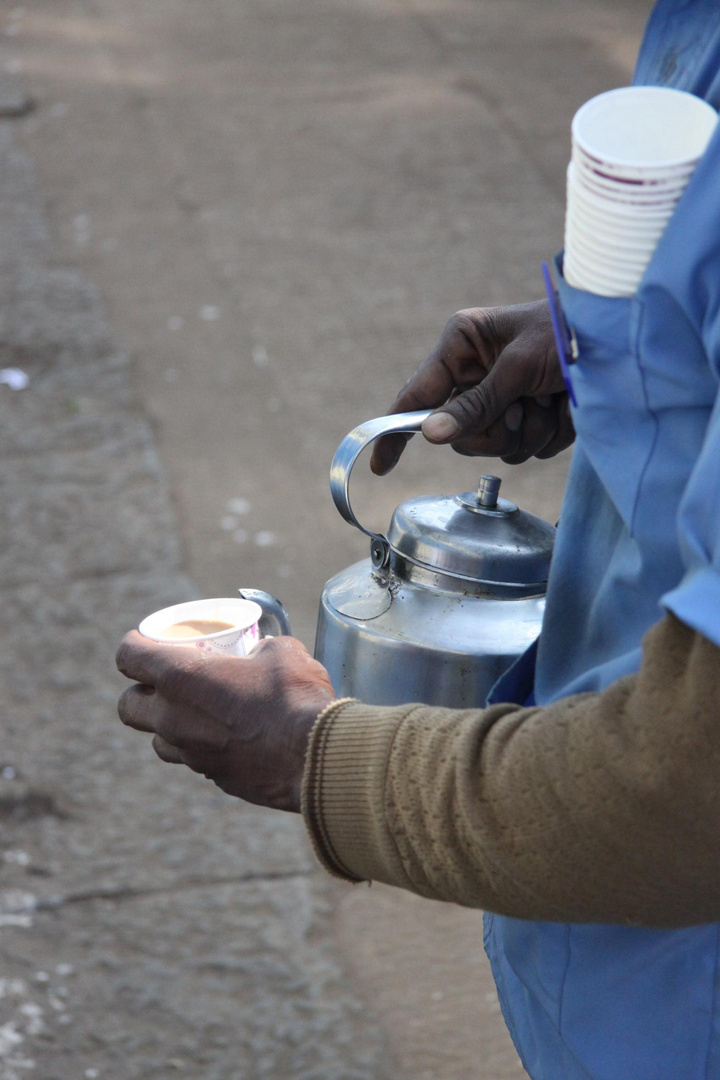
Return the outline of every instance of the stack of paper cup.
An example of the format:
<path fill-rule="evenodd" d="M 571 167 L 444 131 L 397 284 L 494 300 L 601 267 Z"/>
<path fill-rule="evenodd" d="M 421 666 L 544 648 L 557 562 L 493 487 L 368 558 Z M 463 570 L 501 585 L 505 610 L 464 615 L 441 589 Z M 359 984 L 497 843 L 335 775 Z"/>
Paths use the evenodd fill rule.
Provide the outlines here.
<path fill-rule="evenodd" d="M 588 101 L 575 115 L 572 125 L 572 158 L 568 169 L 564 264 L 564 276 L 569 285 L 605 296 L 633 296 L 671 215 L 713 133 L 718 115 L 708 103 L 686 92 L 660 87 L 638 86 L 612 90 Z"/>

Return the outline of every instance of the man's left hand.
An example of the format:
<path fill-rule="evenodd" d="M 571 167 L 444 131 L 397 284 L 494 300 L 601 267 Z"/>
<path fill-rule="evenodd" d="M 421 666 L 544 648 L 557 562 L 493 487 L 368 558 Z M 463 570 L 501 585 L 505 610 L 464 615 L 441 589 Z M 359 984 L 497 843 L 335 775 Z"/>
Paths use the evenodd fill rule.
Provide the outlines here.
<path fill-rule="evenodd" d="M 154 735 L 153 746 L 161 760 L 184 765 L 214 781 L 225 792 L 256 804 L 298 812 L 305 755 L 309 733 L 319 713 L 336 697 L 326 671 L 295 638 L 283 637 L 262 641 L 247 658 L 228 657 L 188 648 L 158 644 L 133 631 L 125 636 L 117 655 L 118 670 L 137 683 L 124 692 L 118 704 L 119 717 L 126 725 Z"/>

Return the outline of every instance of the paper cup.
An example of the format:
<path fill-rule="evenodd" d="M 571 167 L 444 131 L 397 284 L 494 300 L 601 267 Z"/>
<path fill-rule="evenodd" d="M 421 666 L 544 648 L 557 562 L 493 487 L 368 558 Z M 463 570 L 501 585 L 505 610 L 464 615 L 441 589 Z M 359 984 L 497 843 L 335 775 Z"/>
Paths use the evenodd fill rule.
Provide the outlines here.
<path fill-rule="evenodd" d="M 585 153 L 577 143 L 573 140 L 571 158 L 576 165 L 620 184 L 630 185 L 635 184 L 660 183 L 672 184 L 690 175 L 699 161 L 699 157 L 674 165 L 647 164 L 634 167 L 602 160 Z"/>
<path fill-rule="evenodd" d="M 614 278 L 610 279 L 586 270 L 568 257 L 564 262 L 563 273 L 567 284 L 578 289 L 598 295 L 610 298 L 628 298 L 633 296 L 642 277 L 641 274 L 627 281 L 621 281 Z"/>
<path fill-rule="evenodd" d="M 664 170 L 648 170 L 642 177 L 628 176 L 605 169 L 603 165 L 574 151 L 571 160 L 578 174 L 590 181 L 599 183 L 609 189 L 625 191 L 630 196 L 642 192 L 655 192 L 660 193 L 682 188 L 697 165 L 695 161 L 671 172 Z"/>
<path fill-rule="evenodd" d="M 609 91 L 593 98 L 578 110 L 572 122 L 572 139 L 580 154 L 603 166 L 610 173 L 619 173 L 624 176 L 642 178 L 649 169 L 672 171 L 696 163 L 705 150 L 717 124 L 717 113 L 708 103 L 690 93 L 666 87 L 632 86 Z"/>
<path fill-rule="evenodd" d="M 624 290 L 640 280 L 646 265 L 638 265 L 631 267 L 620 264 L 610 264 L 589 256 L 584 253 L 572 249 L 566 252 L 564 266 L 566 262 L 570 264 L 574 274 L 587 283 L 593 280 L 601 281 L 608 287 L 615 285 Z"/>
<path fill-rule="evenodd" d="M 640 221 L 647 217 L 668 215 L 674 208 L 682 194 L 684 187 L 673 192 L 661 196 L 655 195 L 631 196 L 622 190 L 605 191 L 598 186 L 594 188 L 579 177 L 572 162 L 568 169 L 567 191 L 569 200 L 574 201 L 604 216 L 628 216 Z"/>
<path fill-rule="evenodd" d="M 565 233 L 565 275 L 569 283 L 585 290 L 606 296 L 628 296 L 634 293 L 673 212 L 676 200 L 665 206 L 648 206 L 615 200 L 589 191 L 576 181 L 576 174 L 572 165 L 568 172 L 568 196 Z"/>
<path fill-rule="evenodd" d="M 189 647 L 206 651 L 241 657 L 247 656 L 260 639 L 259 620 L 263 609 L 254 601 L 238 598 L 213 598 L 182 603 L 157 611 L 143 619 L 138 628 L 141 634 L 157 642 L 180 647 Z M 226 623 L 228 628 L 210 633 L 200 633 L 179 637 L 170 632 L 170 628 L 194 620 Z"/>
<path fill-rule="evenodd" d="M 617 266 L 610 266 L 600 263 L 596 260 L 590 261 L 585 257 L 575 252 L 568 252 L 566 256 L 567 266 L 571 268 L 570 272 L 586 291 L 592 291 L 592 285 L 596 282 L 601 282 L 605 288 L 611 290 L 616 289 L 618 295 L 624 294 L 629 289 L 636 287 L 645 272 L 645 266 L 641 266 L 619 270 Z"/>
<path fill-rule="evenodd" d="M 572 159 L 568 167 L 564 273 L 570 285 L 606 296 L 631 296 L 636 291 L 658 242 L 716 126 L 717 114 L 710 105 L 691 94 L 663 87 L 628 87 L 598 95 L 579 109 L 572 122 Z"/>
<path fill-rule="evenodd" d="M 641 243 L 645 239 L 652 240 L 666 225 L 672 213 L 665 212 L 651 215 L 635 215 L 606 211 L 584 203 L 572 194 L 568 200 L 566 218 L 567 224 L 583 229 L 594 236 L 600 230 L 605 230 L 612 235 L 619 236 L 623 235 Z"/>
<path fill-rule="evenodd" d="M 632 295 L 643 276 L 649 259 L 633 265 L 627 265 L 618 260 L 612 261 L 602 259 L 579 250 L 574 245 L 565 249 L 563 266 L 566 279 L 569 283 L 585 290 L 611 296 L 615 295 L 620 296 Z"/>
<path fill-rule="evenodd" d="M 639 184 L 619 183 L 592 171 L 582 169 L 574 162 L 574 181 L 580 189 L 603 198 L 626 203 L 631 206 L 641 205 L 658 206 L 674 204 L 682 193 L 687 182 L 687 177 L 674 184 Z"/>
<path fill-rule="evenodd" d="M 575 221 L 570 217 L 566 224 L 566 243 L 574 241 L 602 252 L 615 252 L 624 257 L 633 258 L 652 254 L 662 233 L 660 228 L 649 234 L 636 235 L 623 228 L 613 229 L 606 225 L 600 228 L 590 229 L 585 221 Z"/>
<path fill-rule="evenodd" d="M 655 247 L 651 245 L 645 248 L 632 248 L 608 241 L 601 242 L 584 239 L 576 230 L 566 237 L 566 249 L 571 249 L 591 260 L 598 260 L 610 265 L 616 265 L 621 269 L 623 265 L 633 269 L 638 266 L 646 265 Z"/>

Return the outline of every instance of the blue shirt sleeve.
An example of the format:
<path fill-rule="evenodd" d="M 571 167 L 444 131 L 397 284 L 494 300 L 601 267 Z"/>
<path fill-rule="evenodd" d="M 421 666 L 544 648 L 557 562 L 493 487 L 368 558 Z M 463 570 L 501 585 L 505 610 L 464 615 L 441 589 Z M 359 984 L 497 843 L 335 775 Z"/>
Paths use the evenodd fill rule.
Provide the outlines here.
<path fill-rule="evenodd" d="M 682 309 L 687 320 L 688 334 L 696 336 L 702 346 L 707 365 L 706 377 L 712 388 L 712 402 L 708 407 L 704 437 L 678 509 L 676 524 L 685 575 L 679 585 L 663 597 L 663 605 L 683 621 L 720 646 L 720 218 L 720 128 L 701 162 L 661 242 L 662 249 L 645 282 L 645 293 L 658 290 Z M 684 354 L 681 348 L 677 353 L 679 372 L 683 374 Z"/>

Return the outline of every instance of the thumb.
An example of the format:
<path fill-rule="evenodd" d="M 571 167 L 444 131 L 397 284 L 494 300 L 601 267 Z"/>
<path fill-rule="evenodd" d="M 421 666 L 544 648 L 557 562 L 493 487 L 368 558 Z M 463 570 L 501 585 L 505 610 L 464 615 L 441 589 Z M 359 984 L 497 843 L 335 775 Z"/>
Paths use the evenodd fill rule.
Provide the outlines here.
<path fill-rule="evenodd" d="M 448 401 L 439 409 L 432 413 L 422 425 L 422 433 L 428 441 L 435 443 L 453 442 L 483 432 L 504 414 L 509 406 L 525 394 L 527 390 L 513 365 L 502 364 L 499 360 L 481 382 Z"/>

